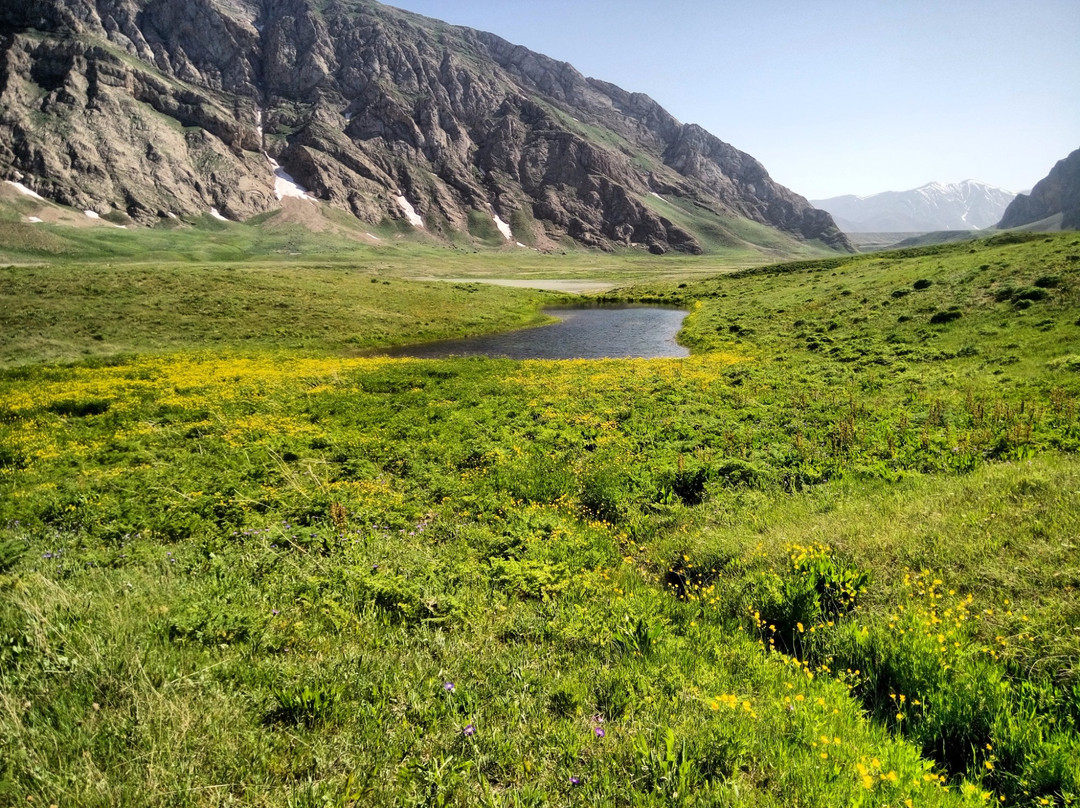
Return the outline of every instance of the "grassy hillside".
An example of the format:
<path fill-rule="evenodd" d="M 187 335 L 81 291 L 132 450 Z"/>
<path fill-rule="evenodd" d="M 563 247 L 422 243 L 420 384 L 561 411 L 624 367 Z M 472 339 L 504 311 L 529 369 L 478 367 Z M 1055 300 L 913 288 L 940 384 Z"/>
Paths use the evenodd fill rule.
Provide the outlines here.
<path fill-rule="evenodd" d="M 286 200 L 283 209 L 255 216 L 242 223 L 218 220 L 209 215 L 164 221 L 154 228 L 136 227 L 126 215 L 116 210 L 105 219 L 88 219 L 82 211 L 23 195 L 8 184 L 0 182 L 0 263 L 111 261 L 128 263 L 289 262 L 311 260 L 347 263 L 388 258 L 430 271 L 445 261 L 469 272 L 485 267 L 550 266 L 556 262 L 548 255 L 529 248 L 507 242 L 488 212 L 471 211 L 468 233 L 413 228 L 403 220 L 385 220 L 376 227 L 328 205 Z M 806 244 L 764 225 L 736 217 L 725 218 L 704 207 L 684 201 L 673 203 L 650 195 L 642 200 L 657 212 L 699 235 L 708 257 L 721 266 L 748 266 L 782 259 L 831 255 L 835 252 L 819 244 Z M 661 260 L 641 248 L 621 249 L 612 254 L 595 253 L 566 238 L 558 257 L 565 260 L 555 270 L 562 273 L 587 272 L 605 265 L 624 278 L 626 270 L 638 265 L 670 274 L 673 269 L 693 273 L 704 263 L 699 257 L 670 253 Z M 514 226 L 524 234 L 535 224 L 526 210 L 515 215 Z"/>
<path fill-rule="evenodd" d="M 1074 805 L 1080 795 L 1080 547 L 1080 356 L 1080 238 L 1074 232 L 806 262 L 633 288 L 625 296 L 687 304 L 691 359 L 606 361 L 396 360 L 340 355 L 345 308 L 373 288 L 381 311 L 457 301 L 435 328 L 488 327 L 501 299 L 521 320 L 537 298 L 352 275 L 341 268 L 297 273 L 176 269 L 153 280 L 151 300 L 202 299 L 187 322 L 172 304 L 160 329 L 130 336 L 130 355 L 63 366 L 19 361 L 20 350 L 50 357 L 39 345 L 11 351 L 0 380 L 0 735 L 0 802 L 93 805 Z M 212 298 L 288 299 L 297 283 L 313 303 L 288 310 L 300 334 L 328 332 L 313 343 L 214 313 Z M 129 289 L 143 271 L 98 268 L 80 281 L 73 265 L 59 270 L 61 290 L 99 284 L 90 312 L 132 311 Z M 349 333 L 372 344 L 422 328 L 415 312 L 392 321 L 364 314 Z M 10 294 L 48 306 L 48 271 L 6 270 Z M 218 341 L 201 319 L 231 328 Z M 76 346 L 74 325 L 55 325 Z"/>

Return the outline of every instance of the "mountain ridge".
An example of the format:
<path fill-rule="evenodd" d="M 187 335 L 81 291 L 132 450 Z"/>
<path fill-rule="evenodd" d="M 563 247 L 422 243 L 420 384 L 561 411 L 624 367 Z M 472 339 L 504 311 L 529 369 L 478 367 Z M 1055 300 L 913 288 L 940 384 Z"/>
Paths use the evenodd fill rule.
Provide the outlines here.
<path fill-rule="evenodd" d="M 864 196 L 846 195 L 825 199 L 811 200 L 812 204 L 831 213 L 838 225 L 846 232 L 924 232 L 950 230 L 979 230 L 994 226 L 1016 193 L 974 180 L 965 180 L 957 183 L 931 182 L 907 191 L 887 191 Z"/>
<path fill-rule="evenodd" d="M 1080 229 L 1080 148 L 1055 164 L 1046 177 L 1035 185 L 1029 194 L 1020 194 L 1007 208 L 997 226 L 1002 229 L 1025 227 L 1040 230 L 1067 230 Z"/>
<path fill-rule="evenodd" d="M 372 224 L 389 219 L 447 240 L 477 228 L 478 217 L 491 219 L 508 242 L 551 248 L 567 237 L 587 246 L 701 252 L 707 239 L 737 247 L 747 243 L 733 223 L 743 219 L 778 230 L 795 244 L 810 242 L 845 251 L 852 247 L 827 214 L 771 180 L 761 163 L 693 124 L 682 124 L 651 98 L 581 74 L 575 68 L 485 32 L 455 26 L 364 0 L 199 0 L 177 5 L 160 0 L 35 0 L 0 12 L 0 178 L 21 182 L 52 200 L 104 214 L 116 211 L 147 225 L 173 214 L 216 211 L 240 220 L 278 207 L 279 169 L 308 194 Z M 657 210 L 651 195 L 676 202 L 676 209 Z"/>

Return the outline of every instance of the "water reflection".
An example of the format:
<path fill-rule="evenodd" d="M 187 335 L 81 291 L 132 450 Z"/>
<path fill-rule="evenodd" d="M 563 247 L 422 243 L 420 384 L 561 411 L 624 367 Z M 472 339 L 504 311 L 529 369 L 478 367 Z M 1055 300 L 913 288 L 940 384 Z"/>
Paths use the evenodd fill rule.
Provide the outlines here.
<path fill-rule="evenodd" d="M 519 359 L 578 359 L 686 357 L 690 352 L 674 340 L 688 312 L 678 309 L 638 306 L 545 309 L 545 313 L 559 318 L 559 322 L 545 326 L 511 332 L 393 348 L 379 353 L 387 356 L 425 358 L 478 355 Z"/>

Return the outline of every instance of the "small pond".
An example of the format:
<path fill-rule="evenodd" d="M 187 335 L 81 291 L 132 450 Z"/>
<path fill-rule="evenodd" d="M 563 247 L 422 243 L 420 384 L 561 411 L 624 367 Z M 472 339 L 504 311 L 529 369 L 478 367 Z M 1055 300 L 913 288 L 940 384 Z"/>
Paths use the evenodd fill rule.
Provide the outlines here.
<path fill-rule="evenodd" d="M 688 312 L 680 309 L 643 306 L 603 306 L 584 308 L 547 308 L 545 314 L 559 318 L 557 323 L 517 331 L 392 348 L 378 354 L 396 357 L 432 358 L 477 355 L 522 359 L 668 358 L 689 356 L 689 351 L 674 340 Z"/>

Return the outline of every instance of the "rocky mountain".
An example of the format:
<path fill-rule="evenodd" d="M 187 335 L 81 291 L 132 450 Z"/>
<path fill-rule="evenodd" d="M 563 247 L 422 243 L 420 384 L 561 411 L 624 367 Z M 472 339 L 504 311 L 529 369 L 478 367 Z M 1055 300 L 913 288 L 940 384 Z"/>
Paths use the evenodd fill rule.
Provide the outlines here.
<path fill-rule="evenodd" d="M 1010 204 L 997 226 L 1002 229 L 1025 227 L 1038 230 L 1071 230 L 1080 229 L 1080 148 L 1055 164 L 1048 176 L 1036 184 L 1030 194 L 1021 194 Z"/>
<path fill-rule="evenodd" d="M 993 226 L 1016 195 L 1012 192 L 972 180 L 947 184 L 933 182 L 916 189 L 900 192 L 890 191 L 867 196 L 846 195 L 822 200 L 813 200 L 812 204 L 831 213 L 842 230 L 849 233 L 922 232 L 950 230 L 976 230 Z"/>
<path fill-rule="evenodd" d="M 806 241 L 845 251 L 852 247 L 828 214 L 772 180 L 759 162 L 695 125 L 680 123 L 650 98 L 583 76 L 572 67 L 480 31 L 456 27 L 364 0 L 22 0 L 0 5 L 0 179 L 13 181 L 53 201 L 147 225 L 167 217 L 208 213 L 239 221 L 288 204 L 329 204 L 370 223 L 395 223 L 444 240 L 481 232 L 543 249 L 566 237 L 600 248 L 626 246 L 697 253 L 707 246 L 756 244 L 780 250 Z"/>

